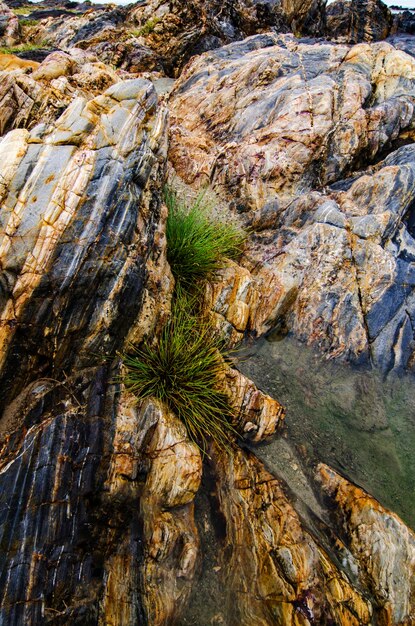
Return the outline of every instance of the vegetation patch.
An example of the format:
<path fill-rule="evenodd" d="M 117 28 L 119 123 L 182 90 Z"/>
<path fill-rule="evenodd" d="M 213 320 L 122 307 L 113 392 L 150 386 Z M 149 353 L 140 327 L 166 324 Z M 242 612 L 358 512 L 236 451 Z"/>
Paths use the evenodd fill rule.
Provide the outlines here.
<path fill-rule="evenodd" d="M 245 238 L 244 232 L 231 223 L 209 218 L 203 194 L 190 207 L 180 200 L 175 192 L 166 188 L 165 201 L 169 210 L 166 230 L 167 240 L 167 256 L 176 281 L 171 316 L 156 343 L 145 343 L 138 347 L 132 347 L 130 353 L 123 357 L 126 372 L 124 382 L 127 388 L 139 398 L 154 396 L 164 402 L 185 425 L 189 436 L 203 451 L 211 438 L 220 446 L 229 448 L 235 435 L 232 420 L 233 414 L 226 397 L 220 390 L 219 379 L 223 371 L 223 347 L 208 318 L 201 313 L 198 298 L 201 285 L 218 269 L 223 266 L 225 256 L 234 258 L 240 254 Z"/>
<path fill-rule="evenodd" d="M 165 194 L 165 201 L 169 210 L 166 229 L 168 260 L 177 283 L 186 290 L 190 291 L 211 277 L 213 273 L 223 267 L 225 258 L 234 259 L 239 257 L 242 251 L 246 236 L 244 231 L 231 222 L 212 217 L 211 213 L 202 193 L 190 206 L 178 198 L 177 193 L 166 187 Z"/>
<path fill-rule="evenodd" d="M 49 47 L 48 42 L 44 42 L 37 44 L 32 43 L 22 44 L 10 47 L 0 47 L 0 54 L 16 54 L 20 53 L 29 52 L 40 49 Z"/>
<path fill-rule="evenodd" d="M 38 24 L 39 22 L 39 20 L 35 19 L 21 19 L 19 22 L 21 26 L 26 27 L 34 26 Z"/>
<path fill-rule="evenodd" d="M 153 396 L 166 403 L 173 412 L 185 425 L 189 436 L 202 450 L 206 449 L 207 442 L 210 437 L 221 446 L 229 447 L 235 433 L 231 423 L 232 414 L 225 395 L 218 390 L 218 378 L 223 368 L 223 364 L 219 340 L 215 336 L 208 321 L 192 313 L 194 307 L 186 295 L 182 293 L 175 296 L 170 319 L 165 326 L 157 343 L 153 345 L 147 342 L 141 348 L 132 348 L 131 353 L 123 358 L 126 371 L 124 381 L 127 388 L 141 399 Z"/>
<path fill-rule="evenodd" d="M 131 33 L 135 36 L 145 36 L 150 34 L 154 31 L 155 27 L 161 20 L 162 19 L 158 17 L 154 17 L 146 21 L 146 23 L 140 28 L 136 30 L 131 31 Z"/>

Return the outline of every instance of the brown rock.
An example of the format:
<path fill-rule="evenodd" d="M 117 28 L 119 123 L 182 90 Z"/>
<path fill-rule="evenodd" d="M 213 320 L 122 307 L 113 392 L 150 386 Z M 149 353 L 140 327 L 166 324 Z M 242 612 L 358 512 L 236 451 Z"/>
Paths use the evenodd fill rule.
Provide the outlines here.
<path fill-rule="evenodd" d="M 317 470 L 317 478 L 323 490 L 333 504 L 333 517 L 347 546 L 358 563 L 360 582 L 368 588 L 375 598 L 379 615 L 379 623 L 387 625 L 403 624 L 408 625 L 413 624 L 415 619 L 415 535 L 397 516 L 381 506 L 378 502 L 369 496 L 361 489 L 350 483 L 326 465 L 320 464 Z"/>
<path fill-rule="evenodd" d="M 273 624 L 347 624 L 356 626 L 371 623 L 371 606 L 339 570 L 303 527 L 297 515 L 286 497 L 279 481 L 269 474 L 255 457 L 236 450 L 230 455 L 213 451 L 213 474 L 216 485 L 217 505 L 225 523 L 226 532 L 220 557 L 223 587 L 226 591 L 225 622 L 228 626 L 260 624 L 266 626 Z"/>

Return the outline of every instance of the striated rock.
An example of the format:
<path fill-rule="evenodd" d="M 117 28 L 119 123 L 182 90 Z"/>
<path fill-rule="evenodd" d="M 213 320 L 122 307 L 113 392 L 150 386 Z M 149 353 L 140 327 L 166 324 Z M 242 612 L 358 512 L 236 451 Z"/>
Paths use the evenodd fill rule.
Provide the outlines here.
<path fill-rule="evenodd" d="M 415 63 L 412 58 L 387 44 L 362 44 L 351 48 L 329 44 L 299 42 L 293 38 L 268 34 L 253 37 L 201 56 L 188 66 L 175 87 L 171 100 L 172 120 L 170 158 L 175 168 L 186 182 L 213 180 L 217 186 L 225 190 L 229 198 L 240 211 L 266 207 L 272 213 L 278 213 L 294 195 L 337 180 L 364 160 L 373 159 L 380 151 L 405 130 L 411 131 L 415 82 Z"/>
<path fill-rule="evenodd" d="M 257 389 L 253 382 L 238 371 L 224 364 L 223 378 L 221 386 L 223 393 L 227 396 L 230 406 L 234 413 L 236 420 L 235 428 L 242 433 L 245 438 L 257 443 L 273 435 L 282 423 L 285 416 L 284 408 L 273 398 Z"/>
<path fill-rule="evenodd" d="M 136 589 L 140 574 L 142 535 L 136 492 L 141 473 L 135 474 L 135 443 L 125 449 L 124 461 L 119 454 L 131 414 L 113 381 L 119 379 L 119 369 L 109 367 L 109 359 L 128 340 L 156 332 L 168 312 L 172 279 L 166 264 L 164 229 L 166 214 L 159 201 L 166 154 L 166 114 L 158 108 L 154 88 L 145 80 L 119 82 L 93 100 L 75 99 L 55 125 L 12 131 L 5 136 L 0 148 L 8 159 L 2 173 L 1 252 L 1 389 L 1 481 L 0 531 L 2 542 L 0 621 L 7 624 L 72 623 L 97 623 L 106 584 L 118 590 L 124 580 L 132 598 L 116 597 L 107 590 L 105 612 L 123 616 L 129 609 L 142 613 L 144 582 Z M 191 546 L 190 513 L 172 514 L 176 538 L 184 521 Z M 163 455 L 163 435 L 154 440 L 154 456 Z M 191 574 L 190 557 L 183 556 L 178 567 Z M 164 561 L 152 555 L 149 567 L 158 572 Z M 130 579 L 120 569 L 133 554 Z M 114 448 L 119 464 L 114 471 L 111 454 Z M 149 482 L 146 498 L 156 498 Z M 142 426 L 143 445 L 149 441 Z M 179 595 L 184 596 L 186 584 L 181 586 Z M 122 541 L 129 537 L 128 550 Z"/>
<path fill-rule="evenodd" d="M 360 581 L 375 596 L 379 618 L 379 623 L 387 625 L 392 624 L 413 624 L 415 619 L 415 536 L 395 514 L 385 509 L 372 498 L 368 497 L 363 490 L 350 483 L 326 465 L 320 464 L 317 470 L 318 481 L 332 503 L 333 517 L 347 546 L 358 564 Z"/>
<path fill-rule="evenodd" d="M 212 471 L 216 487 L 217 508 L 223 521 L 225 531 L 220 558 L 223 588 L 227 591 L 223 623 L 228 625 L 313 624 L 342 624 L 359 625 L 371 623 L 371 606 L 330 559 L 304 528 L 286 496 L 279 481 L 267 472 L 260 462 L 252 455 L 235 450 L 231 455 L 213 451 Z"/>
<path fill-rule="evenodd" d="M 281 1 L 269 0 L 227 0 L 223 1 L 213 0 L 202 2 L 195 0 L 184 3 L 172 0 L 168 3 L 158 0 L 154 0 L 150 3 L 132 8 L 130 19 L 140 25 L 147 44 L 162 58 L 165 69 L 168 74 L 177 73 L 192 55 L 201 53 L 258 32 L 275 28 L 279 31 L 314 34 L 321 32 L 324 24 L 324 3 L 319 0 L 300 1 L 296 0 Z"/>
<path fill-rule="evenodd" d="M 93 49 L 105 62 L 114 64 L 130 71 L 143 71 L 162 68 L 169 76 L 177 75 L 191 56 L 243 38 L 249 35 L 274 28 L 281 32 L 292 30 L 296 33 L 319 34 L 323 32 L 325 20 L 325 3 L 321 0 L 244 0 L 220 2 L 216 0 L 201 1 L 195 0 L 187 2 L 153 0 L 149 2 L 133 4 L 130 8 L 113 7 L 96 10 L 80 15 L 56 17 L 43 20 L 35 35 L 38 40 L 45 39 L 66 51 L 75 46 L 85 49 Z"/>
<path fill-rule="evenodd" d="M 9 8 L 4 2 L 0 2 L 0 46 L 12 46 L 20 42 L 20 31 L 18 18 Z"/>
<path fill-rule="evenodd" d="M 102 95 L 88 102 L 81 98 L 75 100 L 53 127 L 37 127 L 33 132 L 18 130 L 8 134 L 0 145 L 0 151 L 8 155 L 8 169 L 3 171 L 1 233 L 3 237 L 0 255 L 3 274 L 0 330 L 2 379 L 12 397 L 27 375 L 35 376 L 41 361 L 43 371 L 56 372 L 96 362 L 98 352 L 110 353 L 119 346 L 120 337 L 125 336 L 141 308 L 146 271 L 142 259 L 157 259 L 160 253 L 156 236 L 159 214 L 155 194 L 156 185 L 148 179 L 151 172 L 160 177 L 157 152 L 164 142 L 165 114 L 161 109 L 155 118 L 156 95 L 151 83 L 138 79 L 113 85 Z M 19 357 L 19 378 L 15 374 L 13 361 Z M 93 299 L 89 290 L 96 285 L 100 286 Z M 86 274 L 79 275 L 79 266 L 90 268 Z M 114 246 L 114 231 L 123 239 Z M 141 201 L 143 189 L 148 183 L 149 187 Z M 123 322 L 118 321 L 122 311 Z"/>
<path fill-rule="evenodd" d="M 198 555 L 199 541 L 193 515 L 193 498 L 199 487 L 201 476 L 201 458 L 197 447 L 188 440 L 182 423 L 155 401 L 146 401 L 140 406 L 134 398 L 124 394 L 118 411 L 105 499 L 111 507 L 115 504 L 121 509 L 131 509 L 125 517 L 127 524 L 118 540 L 116 551 L 111 556 L 106 566 L 106 582 L 104 596 L 102 623 L 122 626 L 135 623 L 164 624 L 173 623 L 182 611 L 190 592 Z"/>
<path fill-rule="evenodd" d="M 98 62 L 94 62 L 84 59 L 79 60 L 62 52 L 56 52 L 51 54 L 40 64 L 33 61 L 22 60 L 12 55 L 0 56 L 0 66 L 4 71 L 0 72 L 0 100 L 1 104 L 0 119 L 0 134 L 4 134 L 8 131 L 17 128 L 33 128 L 36 124 L 41 123 L 45 125 L 56 120 L 73 100 L 80 95 L 85 100 L 89 100 L 93 97 L 121 79 L 110 67 Z M 27 67 L 34 70 L 31 75 L 26 74 Z"/>
<path fill-rule="evenodd" d="M 337 0 L 327 6 L 327 32 L 330 39 L 350 43 L 369 42 L 382 40 L 386 38 L 391 32 L 393 24 L 393 17 L 388 7 L 380 0 Z"/>
<path fill-rule="evenodd" d="M 173 92 L 170 157 L 176 169 L 188 183 L 199 184 L 207 179 L 213 180 L 217 190 L 245 215 L 246 222 L 252 230 L 240 267 L 228 265 L 207 292 L 206 298 L 232 342 L 248 330 L 261 334 L 273 329 L 283 333 L 290 331 L 305 342 L 315 345 L 333 357 L 375 364 L 385 371 L 411 366 L 414 346 L 412 256 L 413 147 L 401 147 L 377 165 L 342 182 L 344 175 L 392 145 L 413 140 L 415 66 L 412 58 L 386 44 L 363 44 L 350 48 L 328 44 L 312 45 L 270 35 L 254 37 L 201 57 L 187 68 Z M 333 183 L 332 189 L 312 190 Z"/>

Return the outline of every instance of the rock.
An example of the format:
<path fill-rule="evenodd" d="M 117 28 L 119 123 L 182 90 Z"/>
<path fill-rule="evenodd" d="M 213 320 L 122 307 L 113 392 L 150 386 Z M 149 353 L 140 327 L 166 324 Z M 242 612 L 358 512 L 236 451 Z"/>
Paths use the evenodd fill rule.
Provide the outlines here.
<path fill-rule="evenodd" d="M 182 612 L 191 589 L 199 552 L 199 542 L 193 514 L 193 499 L 200 485 L 202 464 L 198 448 L 187 439 L 184 425 L 155 401 L 145 401 L 140 408 L 135 398 L 125 395 L 123 408 L 118 412 L 114 447 L 107 484 L 109 504 L 116 502 L 120 506 L 134 506 L 127 530 L 122 533 L 116 552 L 111 556 L 107 568 L 103 610 L 105 622 L 118 626 L 136 623 L 138 619 L 145 619 L 147 623 L 157 625 L 173 623 Z M 142 527 L 142 535 L 138 532 L 137 521 Z"/>
<path fill-rule="evenodd" d="M 318 480 L 324 492 L 332 503 L 333 516 L 340 531 L 340 535 L 356 560 L 359 568 L 359 576 L 361 583 L 368 588 L 376 600 L 379 622 L 386 625 L 399 624 L 414 624 L 415 617 L 415 536 L 395 514 L 385 509 L 361 489 L 350 483 L 326 465 L 320 464 L 317 470 Z"/>
<path fill-rule="evenodd" d="M 13 46 L 20 42 L 20 31 L 18 18 L 9 8 L 4 2 L 0 2 L 0 46 Z"/>
<path fill-rule="evenodd" d="M 186 441 L 182 426 L 156 406 L 146 404 L 142 411 L 120 392 L 120 370 L 113 357 L 126 343 L 158 332 L 168 313 L 172 278 L 166 262 L 164 227 L 166 213 L 159 200 L 166 158 L 166 113 L 158 105 L 152 84 L 141 79 L 117 83 L 92 100 L 76 98 L 56 123 L 37 127 L 32 131 L 17 129 L 6 134 L 0 148 L 7 157 L 1 180 L 1 366 L 0 469 L 1 493 L 0 532 L 3 539 L 1 576 L 0 621 L 6 623 L 89 623 L 107 615 L 113 624 L 125 624 L 125 615 L 133 615 L 136 623 L 163 592 L 163 585 L 151 590 L 151 599 L 143 601 L 143 594 L 150 593 L 151 581 L 164 575 L 166 594 L 174 599 L 174 612 L 186 596 L 197 554 L 197 534 L 192 528 L 192 494 L 200 478 L 200 458 L 193 445 Z M 146 508 L 159 506 L 159 529 L 172 529 L 168 538 L 151 532 Z M 163 466 L 169 483 L 160 483 Z M 140 515 L 140 497 L 146 475 L 145 487 Z M 184 457 L 172 455 L 172 444 Z"/>
<path fill-rule="evenodd" d="M 273 435 L 281 425 L 285 416 L 284 408 L 277 401 L 257 389 L 253 382 L 238 371 L 224 364 L 223 378 L 220 386 L 223 392 L 227 396 L 229 404 L 235 415 L 235 427 L 243 437 L 255 443 L 259 442 Z"/>
<path fill-rule="evenodd" d="M 265 626 L 272 624 L 348 624 L 358 626 L 371 623 L 371 606 L 330 559 L 302 525 L 300 520 L 284 493 L 281 483 L 264 469 L 261 463 L 252 455 L 235 450 L 232 455 L 212 451 L 212 470 L 216 493 L 216 508 L 224 522 L 225 535 L 222 541 L 219 558 L 222 587 L 225 591 L 224 623 L 230 626 L 258 624 Z"/>
<path fill-rule="evenodd" d="M 147 45 L 155 51 L 163 60 L 164 67 L 168 75 L 177 74 L 192 55 L 199 54 L 211 49 L 218 48 L 224 44 L 241 39 L 248 35 L 269 30 L 271 27 L 283 32 L 293 30 L 297 33 L 314 34 L 322 32 L 324 21 L 324 3 L 319 0 L 300 1 L 296 0 L 283 1 L 267 0 L 227 0 L 223 1 L 213 0 L 202 2 L 195 0 L 184 3 L 173 0 L 167 3 L 154 0 L 148 4 L 139 5 L 133 8 L 130 14 L 130 20 L 139 24 Z"/>
<path fill-rule="evenodd" d="M 8 380 L 13 365 L 9 358 L 23 350 L 19 368 L 23 380 L 27 372 L 36 375 L 36 362 L 45 357 L 51 367 L 69 369 L 76 360 L 78 368 L 95 361 L 99 345 L 110 352 L 119 344 L 118 333 L 125 335 L 140 309 L 144 289 L 142 262 L 143 246 L 148 245 L 154 259 L 160 255 L 156 242 L 158 213 L 148 207 L 155 207 L 151 189 L 144 198 L 140 217 L 137 212 L 152 166 L 157 173 L 157 157 L 153 150 L 162 142 L 165 116 L 161 110 L 154 119 L 156 96 L 151 83 L 139 79 L 115 84 L 102 95 L 88 102 L 81 98 L 75 99 L 52 128 L 37 127 L 32 133 L 20 130 L 7 134 L 0 147 L 8 156 L 8 169 L 3 172 L 1 231 L 4 238 L 1 254 L 4 282 L 2 288 L 1 362 L 4 366 L 3 374 Z M 91 285 L 101 284 L 93 300 L 85 287 L 85 280 Z M 123 245 L 113 246 L 113 231 L 123 233 Z M 146 124 L 152 119 L 151 132 L 143 134 L 140 124 Z M 21 382 L 13 373 L 10 394 Z M 136 240 L 135 227 L 139 219 L 142 241 Z M 88 269 L 87 276 L 79 276 L 78 262 Z M 123 310 L 124 326 L 119 328 L 117 318 Z M 131 314 L 125 313 L 131 305 Z"/>
<path fill-rule="evenodd" d="M 95 51 L 105 61 L 131 71 L 144 71 L 162 68 L 170 77 L 179 74 L 185 64 L 192 56 L 255 33 L 274 28 L 284 33 L 292 30 L 297 33 L 320 34 L 324 31 L 325 9 L 323 0 L 283 0 L 244 0 L 220 2 L 216 0 L 185 2 L 153 0 L 149 2 L 135 4 L 128 8 L 95 9 L 82 15 L 55 17 L 42 20 L 36 36 L 40 39 L 46 39 L 52 44 L 67 51 L 74 46 Z"/>
<path fill-rule="evenodd" d="M 24 61 L 12 55 L 0 56 L 0 64 L 4 61 L 3 66 L 8 66 L 0 75 L 0 101 L 2 105 L 0 115 L 0 135 L 14 128 L 32 128 L 39 122 L 46 124 L 57 119 L 75 97 L 80 96 L 89 99 L 111 85 L 120 80 L 117 74 L 109 67 L 97 62 L 87 62 L 81 58 L 79 63 L 75 57 L 69 56 L 62 52 L 55 52 L 50 55 L 40 64 L 30 61 Z M 35 70 L 30 76 L 26 74 L 28 66 Z"/>
<path fill-rule="evenodd" d="M 18 69 L 21 69 L 25 71 L 35 70 L 39 66 L 39 62 L 19 58 L 18 56 L 11 54 L 6 54 L 0 53 L 0 71 L 10 71 Z"/>
<path fill-rule="evenodd" d="M 408 10 L 404 10 L 399 12 L 396 18 L 398 32 L 407 33 L 411 35 L 415 35 L 415 18 L 414 13 Z"/>
<path fill-rule="evenodd" d="M 327 6 L 327 31 L 329 38 L 344 42 L 353 43 L 379 41 L 385 39 L 391 32 L 393 24 L 393 17 L 388 7 L 380 0 L 337 0 Z"/>
<path fill-rule="evenodd" d="M 403 146 L 368 171 L 355 171 L 358 165 L 413 139 L 415 60 L 387 44 L 362 44 L 352 47 L 297 42 L 287 36 L 259 35 L 199 57 L 184 71 L 171 96 L 172 113 L 170 159 L 181 177 L 195 186 L 211 179 L 219 193 L 241 212 L 252 231 L 240 267 L 230 265 L 220 273 L 205 297 L 232 341 L 238 340 L 247 329 L 262 335 L 272 329 L 292 333 L 335 358 L 375 364 L 385 371 L 411 366 L 414 347 L 412 256 L 413 239 L 408 220 L 413 211 L 413 149 Z"/>

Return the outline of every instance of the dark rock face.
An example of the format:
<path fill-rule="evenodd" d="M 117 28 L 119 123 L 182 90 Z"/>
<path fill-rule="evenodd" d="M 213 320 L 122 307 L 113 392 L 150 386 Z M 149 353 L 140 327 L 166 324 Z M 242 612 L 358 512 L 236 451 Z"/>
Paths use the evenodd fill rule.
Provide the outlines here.
<path fill-rule="evenodd" d="M 349 43 L 369 42 L 383 40 L 390 34 L 393 23 L 392 15 L 388 7 L 380 0 L 337 0 L 327 6 L 327 33 L 330 38 Z"/>

